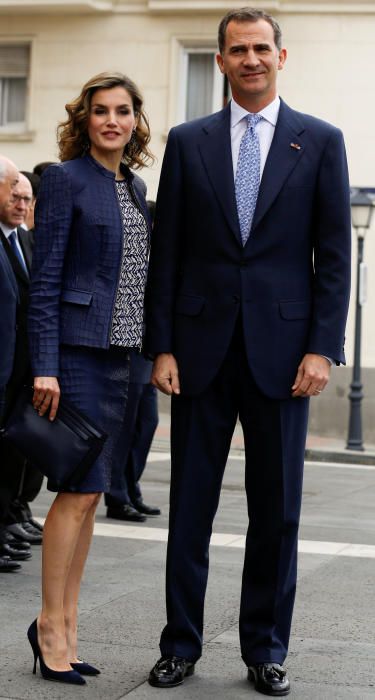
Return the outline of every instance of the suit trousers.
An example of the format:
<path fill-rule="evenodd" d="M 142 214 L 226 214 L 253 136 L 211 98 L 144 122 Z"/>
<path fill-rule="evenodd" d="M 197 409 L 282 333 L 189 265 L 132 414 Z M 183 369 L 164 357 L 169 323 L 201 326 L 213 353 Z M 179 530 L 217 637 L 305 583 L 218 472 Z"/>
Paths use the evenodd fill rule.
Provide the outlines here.
<path fill-rule="evenodd" d="M 7 518 L 12 502 L 19 494 L 22 484 L 26 461 L 25 457 L 11 444 L 5 441 L 0 441 L 0 523 L 6 522 Z M 5 401 L 4 419 L 5 421 L 23 385 L 31 383 L 29 363 L 22 347 L 21 339 L 17 335 L 15 354 L 14 365 L 11 377 L 6 388 Z"/>
<path fill-rule="evenodd" d="M 240 615 L 240 637 L 242 658 L 247 665 L 271 661 L 283 663 L 287 653 L 296 584 L 298 530 L 302 491 L 304 452 L 307 428 L 309 400 L 302 398 L 282 400 L 270 399 L 259 391 L 250 372 L 245 352 L 242 328 L 238 322 L 229 350 L 218 374 L 207 390 L 197 396 L 173 395 L 171 422 L 171 457 L 172 461 L 169 533 L 166 570 L 167 624 L 162 633 L 160 647 L 163 655 L 173 654 L 195 661 L 200 657 L 202 648 L 204 602 L 209 566 L 209 546 L 213 520 L 218 506 L 222 479 L 237 418 L 241 421 L 245 443 L 245 482 L 249 520 L 242 580 Z"/>
<path fill-rule="evenodd" d="M 146 465 L 147 458 L 158 422 L 157 391 L 153 385 L 130 381 L 128 391 L 128 399 L 125 418 L 126 428 L 126 442 L 120 460 L 112 464 L 110 491 L 105 494 L 105 504 L 109 507 L 117 507 L 127 504 L 135 504 L 143 498 L 139 482 Z"/>

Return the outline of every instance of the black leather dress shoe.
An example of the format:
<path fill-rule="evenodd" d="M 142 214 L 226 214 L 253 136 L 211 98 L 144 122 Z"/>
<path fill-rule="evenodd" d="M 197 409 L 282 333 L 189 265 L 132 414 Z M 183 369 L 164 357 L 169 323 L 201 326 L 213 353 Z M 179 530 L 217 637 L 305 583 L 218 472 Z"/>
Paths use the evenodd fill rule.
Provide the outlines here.
<path fill-rule="evenodd" d="M 20 561 L 24 561 L 30 559 L 32 555 L 30 549 L 18 549 L 14 548 L 9 544 L 5 543 L 0 545 L 0 556 L 9 556 L 11 560 Z"/>
<path fill-rule="evenodd" d="M 138 512 L 142 513 L 147 516 L 157 516 L 161 514 L 161 509 L 155 506 L 146 504 L 141 500 L 134 502 L 134 506 Z"/>
<path fill-rule="evenodd" d="M 20 523 L 23 528 L 27 533 L 40 537 L 42 536 L 42 531 L 38 528 L 33 525 L 31 521 L 32 520 L 27 520 Z"/>
<path fill-rule="evenodd" d="M 284 696 L 290 693 L 290 684 L 285 671 L 281 665 L 269 662 L 269 663 L 258 664 L 248 667 L 248 680 L 254 684 L 255 690 L 263 694 L 271 696 Z"/>
<path fill-rule="evenodd" d="M 125 521 L 139 522 L 143 522 L 146 520 L 146 516 L 141 513 L 132 506 L 128 504 L 118 507 L 113 507 L 111 506 L 107 508 L 107 517 L 110 518 Z"/>
<path fill-rule="evenodd" d="M 185 677 L 193 675 L 195 670 L 195 664 L 183 658 L 174 656 L 164 656 L 160 658 L 151 671 L 149 677 L 149 684 L 155 687 L 163 688 L 174 687 L 183 683 Z"/>
<path fill-rule="evenodd" d="M 22 565 L 17 562 L 12 560 L 9 556 L 1 556 L 0 559 L 0 572 L 12 572 L 20 569 Z"/>
<path fill-rule="evenodd" d="M 9 544 L 13 548 L 19 550 L 24 550 L 30 551 L 31 547 L 30 543 L 25 541 L 19 540 L 12 535 L 8 530 L 4 529 L 0 531 L 0 543 Z"/>
<path fill-rule="evenodd" d="M 32 527 L 40 532 L 43 532 L 44 528 L 44 526 L 33 518 L 31 516 L 28 521 L 32 526 Z"/>
<path fill-rule="evenodd" d="M 17 539 L 22 541 L 26 541 L 32 544 L 42 544 L 42 534 L 32 529 L 32 527 L 25 529 L 21 523 L 14 523 L 7 526 L 7 530 Z"/>

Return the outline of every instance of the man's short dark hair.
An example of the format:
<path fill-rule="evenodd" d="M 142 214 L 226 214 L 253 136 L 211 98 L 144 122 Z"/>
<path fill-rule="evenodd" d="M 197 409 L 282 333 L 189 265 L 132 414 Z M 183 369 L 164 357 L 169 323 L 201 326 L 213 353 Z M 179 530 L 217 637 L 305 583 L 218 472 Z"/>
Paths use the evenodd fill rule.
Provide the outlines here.
<path fill-rule="evenodd" d="M 42 162 L 37 164 L 33 169 L 33 172 L 41 177 L 41 176 L 46 168 L 50 166 L 49 165 L 55 164 L 55 162 L 51 161 L 45 161 L 47 162 Z"/>
<path fill-rule="evenodd" d="M 246 7 L 235 10 L 229 11 L 223 18 L 220 23 L 218 33 L 218 44 L 220 53 L 223 53 L 225 46 L 226 32 L 228 24 L 232 21 L 240 23 L 243 22 L 256 22 L 262 19 L 269 23 L 273 29 L 274 35 L 274 39 L 276 47 L 280 51 L 282 47 L 282 35 L 280 26 L 272 16 L 262 10 L 258 10 Z"/>
<path fill-rule="evenodd" d="M 34 198 L 38 197 L 37 196 L 40 184 L 40 177 L 36 173 L 27 171 L 20 171 L 29 181 L 31 185 Z"/>

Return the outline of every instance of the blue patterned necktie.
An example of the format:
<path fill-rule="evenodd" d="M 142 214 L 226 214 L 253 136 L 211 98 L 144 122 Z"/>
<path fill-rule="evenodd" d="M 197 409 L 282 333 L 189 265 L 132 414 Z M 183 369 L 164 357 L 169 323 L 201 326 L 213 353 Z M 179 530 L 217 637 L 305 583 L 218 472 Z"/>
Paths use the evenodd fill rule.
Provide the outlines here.
<path fill-rule="evenodd" d="M 247 128 L 241 140 L 235 182 L 235 191 L 242 243 L 245 245 L 249 237 L 260 185 L 260 147 L 259 138 L 255 130 L 256 124 L 264 118 L 260 115 L 251 113 L 246 116 L 247 122 Z"/>
<path fill-rule="evenodd" d="M 16 231 L 11 231 L 13 232 L 9 235 L 8 240 L 10 244 L 12 249 L 21 265 L 26 275 L 29 276 L 25 261 L 18 247 L 17 242 L 17 235 Z"/>

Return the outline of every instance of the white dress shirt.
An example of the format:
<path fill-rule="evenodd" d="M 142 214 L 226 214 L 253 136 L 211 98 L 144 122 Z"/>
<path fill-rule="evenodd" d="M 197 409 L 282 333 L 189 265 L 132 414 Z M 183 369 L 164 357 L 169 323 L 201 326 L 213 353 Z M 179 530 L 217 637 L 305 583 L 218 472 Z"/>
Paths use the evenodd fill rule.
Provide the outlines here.
<path fill-rule="evenodd" d="M 258 113 L 264 118 L 259 121 L 255 128 L 255 130 L 259 138 L 261 163 L 260 161 L 260 177 L 262 177 L 265 164 L 273 138 L 280 107 L 280 98 L 277 96 L 271 103 Z M 239 105 L 232 98 L 231 103 L 231 144 L 234 178 L 236 173 L 241 140 L 247 128 L 247 122 L 246 117 L 249 112 Z"/>
<path fill-rule="evenodd" d="M 17 227 L 13 228 L 10 228 L 1 222 L 0 223 L 0 227 L 4 234 L 8 240 L 12 232 L 15 232 L 16 244 L 22 259 L 24 261 L 25 267 L 27 270 L 27 266 L 25 260 L 25 259 L 19 240 L 17 229 Z"/>

